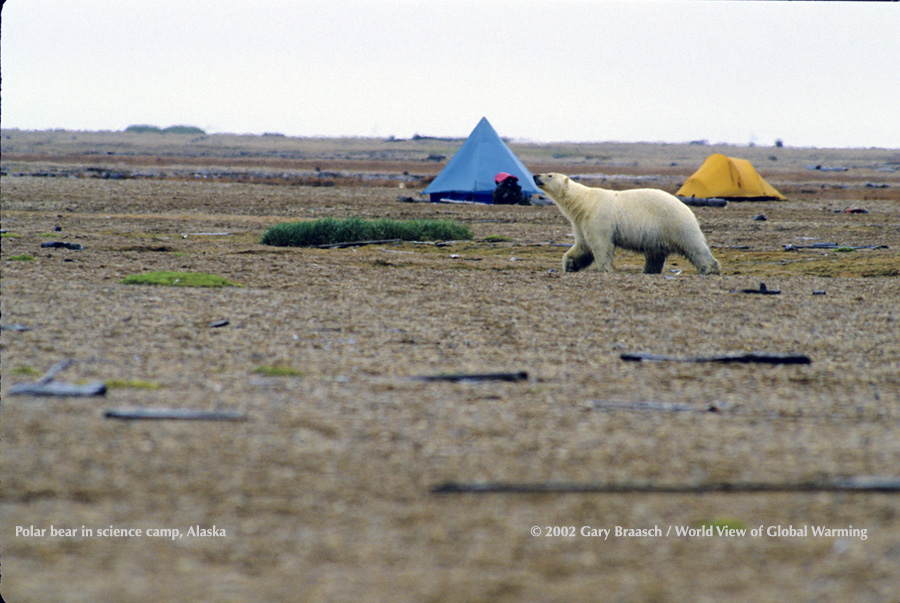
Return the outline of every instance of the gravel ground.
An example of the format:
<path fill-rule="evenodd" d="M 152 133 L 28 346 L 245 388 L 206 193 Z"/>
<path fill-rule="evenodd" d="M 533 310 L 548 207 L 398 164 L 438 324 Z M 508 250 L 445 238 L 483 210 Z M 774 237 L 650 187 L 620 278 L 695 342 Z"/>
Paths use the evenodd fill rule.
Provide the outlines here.
<path fill-rule="evenodd" d="M 684 259 L 672 258 L 663 275 L 641 275 L 642 257 L 620 252 L 616 274 L 559 274 L 560 257 L 573 238 L 556 208 L 470 206 L 396 202 L 397 186 L 287 186 L 177 178 L 127 179 L 15 176 L 6 164 L 2 186 L 2 442 L 0 450 L 3 594 L 8 601 L 585 601 L 602 594 L 609 601 L 887 601 L 897 596 L 900 555 L 900 504 L 894 493 L 791 491 L 794 486 L 869 476 L 898 478 L 900 408 L 900 175 L 881 171 L 886 188 L 865 187 L 874 171 L 842 188 L 808 182 L 838 175 L 784 171 L 773 174 L 789 201 L 694 209 L 724 274 L 701 278 Z M 257 243 L 266 227 L 281 220 L 347 215 L 455 218 L 473 228 L 475 240 L 444 245 L 404 243 L 333 250 L 271 248 Z M 97 398 L 9 396 L 9 390 L 67 359 L 75 361 L 56 378 L 73 383 L 105 381 L 109 393 Z M 622 352 L 645 352 L 687 357 L 749 352 L 807 354 L 811 365 L 624 362 Z M 107 409 L 160 407 L 240 412 L 245 421 L 123 421 L 103 417 Z M 209 272 L 243 286 L 212 289 L 121 285 L 126 275 L 157 270 Z M 432 489 L 446 483 L 623 486 L 624 492 L 435 494 Z M 421 381 L 423 375 L 522 371 L 522 381 Z M 778 492 L 702 492 L 703 485 L 751 483 L 786 486 Z M 784 251 L 783 244 L 887 245 L 881 249 Z M 640 492 L 627 486 L 697 488 L 696 492 Z M 83 250 L 41 248 L 52 240 L 82 244 Z M 763 282 L 780 295 L 745 294 Z M 48 159 L 25 158 L 18 167 L 46 166 Z M 143 531 L 116 536 L 99 531 L 110 527 Z M 747 532 L 730 536 L 714 532 L 727 525 Z M 849 206 L 866 207 L 868 214 L 842 213 Z M 713 529 L 684 537 L 679 529 Z"/>

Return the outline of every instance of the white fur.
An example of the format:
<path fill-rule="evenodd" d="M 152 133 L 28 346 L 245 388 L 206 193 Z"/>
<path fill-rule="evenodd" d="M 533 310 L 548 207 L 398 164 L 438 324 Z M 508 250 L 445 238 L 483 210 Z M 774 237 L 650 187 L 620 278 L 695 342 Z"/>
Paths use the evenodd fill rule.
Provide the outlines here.
<path fill-rule="evenodd" d="M 563 255 L 563 272 L 575 272 L 595 263 L 598 270 L 608 272 L 614 271 L 613 258 L 616 247 L 645 254 L 644 273 L 661 273 L 667 256 L 673 253 L 683 255 L 695 266 L 700 274 L 719 274 L 719 262 L 712 256 L 695 215 L 687 206 L 671 194 L 655 189 L 639 189 L 616 191 L 584 186 L 561 174 L 550 173 L 534 176 L 535 183 L 547 193 L 572 224 L 576 244 Z"/>

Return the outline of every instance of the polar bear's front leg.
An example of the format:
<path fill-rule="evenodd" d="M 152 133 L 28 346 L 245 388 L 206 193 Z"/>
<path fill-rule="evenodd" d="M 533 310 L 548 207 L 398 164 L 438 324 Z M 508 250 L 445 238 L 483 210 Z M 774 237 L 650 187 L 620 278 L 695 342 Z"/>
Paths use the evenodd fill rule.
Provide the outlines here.
<path fill-rule="evenodd" d="M 615 272 L 614 262 L 615 246 L 613 242 L 611 233 L 607 232 L 591 232 L 585 240 L 585 246 L 589 248 L 594 260 L 594 269 L 599 272 Z"/>
<path fill-rule="evenodd" d="M 562 266 L 563 272 L 576 272 L 585 268 L 594 262 L 594 257 L 589 247 L 578 241 L 563 255 Z"/>

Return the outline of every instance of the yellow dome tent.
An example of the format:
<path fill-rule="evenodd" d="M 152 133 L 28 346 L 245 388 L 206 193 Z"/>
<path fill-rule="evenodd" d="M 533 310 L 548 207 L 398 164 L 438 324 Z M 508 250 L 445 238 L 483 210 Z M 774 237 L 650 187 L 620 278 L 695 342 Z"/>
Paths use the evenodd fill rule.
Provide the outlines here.
<path fill-rule="evenodd" d="M 716 153 L 709 156 L 698 170 L 687 179 L 675 195 L 684 197 L 733 199 L 744 200 L 784 199 L 786 198 L 762 178 L 748 160 L 733 158 Z"/>

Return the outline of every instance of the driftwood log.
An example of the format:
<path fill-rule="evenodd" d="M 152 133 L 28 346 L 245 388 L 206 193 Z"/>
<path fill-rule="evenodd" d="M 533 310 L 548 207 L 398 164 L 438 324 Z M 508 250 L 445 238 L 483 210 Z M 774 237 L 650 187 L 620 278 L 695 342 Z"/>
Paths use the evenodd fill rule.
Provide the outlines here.
<path fill-rule="evenodd" d="M 64 242 L 58 241 L 53 241 L 47 242 L 41 244 L 40 248 L 63 248 L 73 250 L 79 250 L 79 251 L 84 249 L 81 244 Z"/>
<path fill-rule="evenodd" d="M 384 244 L 401 242 L 401 239 L 390 239 L 386 240 L 370 240 L 362 241 L 342 242 L 330 244 L 324 244 L 316 246 L 317 248 L 326 249 L 336 249 L 353 247 L 364 246 L 374 244 Z"/>
<path fill-rule="evenodd" d="M 189 420 L 212 421 L 245 421 L 249 420 L 248 416 L 241 413 L 226 411 L 210 411 L 191 409 L 154 408 L 122 408 L 106 410 L 104 414 L 105 418 L 128 420 Z"/>
<path fill-rule="evenodd" d="M 723 207 L 727 206 L 728 202 L 726 199 L 716 198 L 705 198 L 687 197 L 679 196 L 678 199 L 688 206 L 711 207 Z"/>
<path fill-rule="evenodd" d="M 667 494 L 746 493 L 846 492 L 869 493 L 873 492 L 894 493 L 900 492 L 900 476 L 873 476 L 819 481 L 770 483 L 760 482 L 718 482 L 694 484 L 603 483 L 555 482 L 447 482 L 434 486 L 430 492 L 437 495 L 460 494 L 609 494 L 626 493 Z"/>
<path fill-rule="evenodd" d="M 447 374 L 429 375 L 414 377 L 415 380 L 424 381 L 474 382 L 483 381 L 500 381 L 513 382 L 524 381 L 528 379 L 528 373 L 523 370 L 518 372 L 478 373 Z"/>
<path fill-rule="evenodd" d="M 868 245 L 841 245 L 831 242 L 827 242 L 823 243 L 816 243 L 805 245 L 783 244 L 784 251 L 794 251 L 802 249 L 825 250 L 835 250 L 839 249 L 848 250 L 879 249 L 889 249 L 889 246 L 880 244 Z"/>
<path fill-rule="evenodd" d="M 86 384 L 72 384 L 54 381 L 55 376 L 73 364 L 73 360 L 65 360 L 57 363 L 40 378 L 36 382 L 18 384 L 9 388 L 9 395 L 65 396 L 74 397 L 101 396 L 106 394 L 107 388 L 103 382 L 94 382 Z"/>
<path fill-rule="evenodd" d="M 703 357 L 691 357 L 683 358 L 639 352 L 640 353 L 624 353 L 619 356 L 624 361 L 681 362 L 695 362 L 746 363 L 781 364 L 811 364 L 811 360 L 808 356 L 801 354 L 776 354 L 760 352 L 754 352 L 739 354 L 731 354 Z"/>
<path fill-rule="evenodd" d="M 742 289 L 741 292 L 748 294 L 777 295 L 781 293 L 781 291 L 777 289 L 768 289 L 765 283 L 760 283 L 759 288 L 757 289 Z"/>

